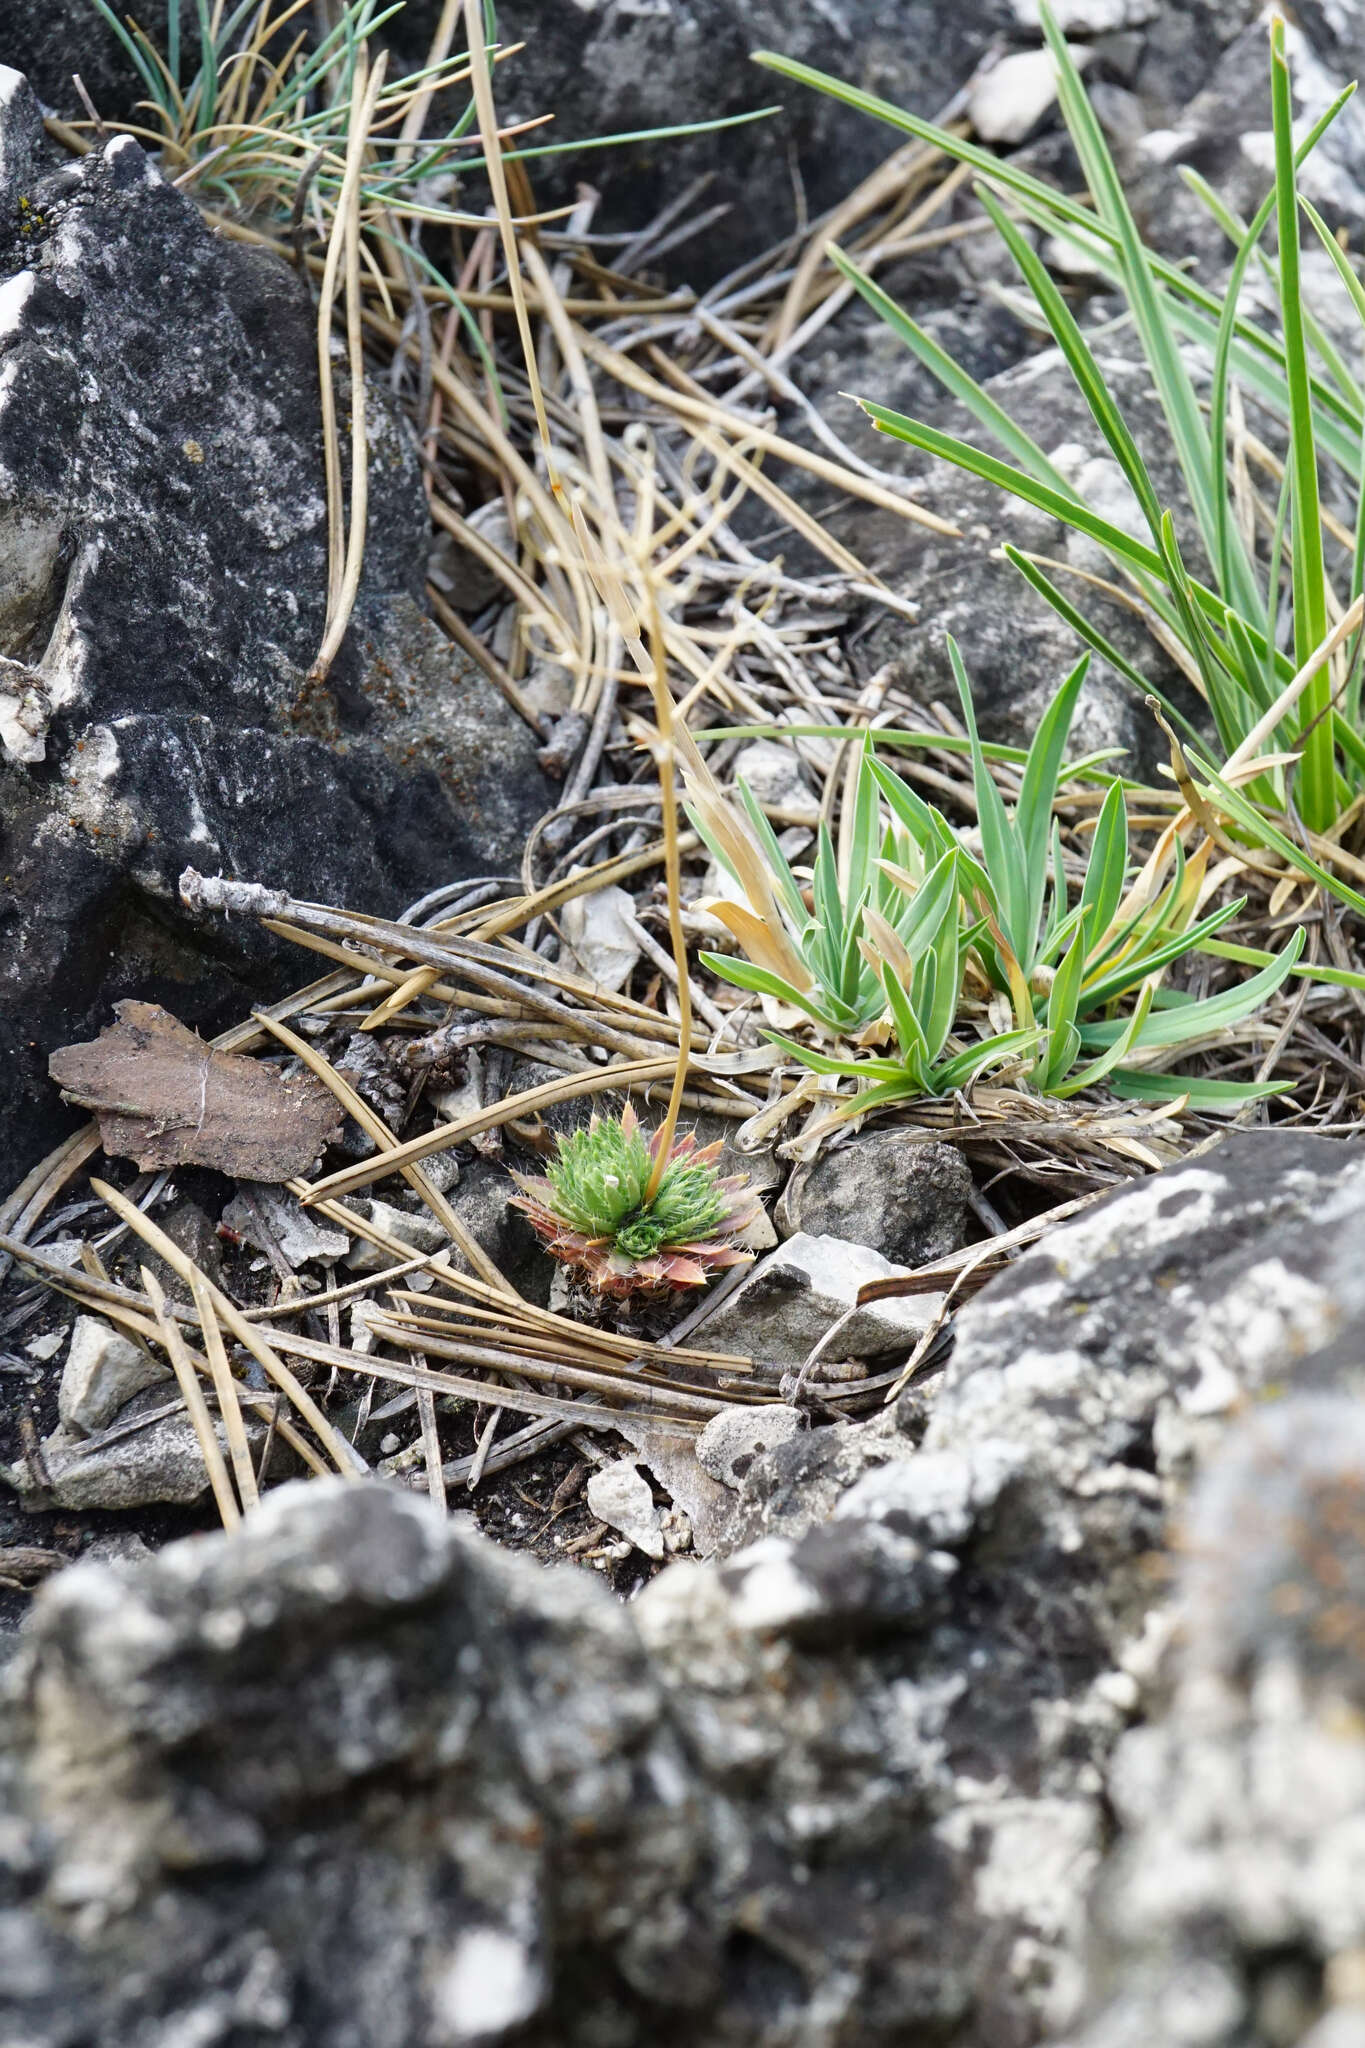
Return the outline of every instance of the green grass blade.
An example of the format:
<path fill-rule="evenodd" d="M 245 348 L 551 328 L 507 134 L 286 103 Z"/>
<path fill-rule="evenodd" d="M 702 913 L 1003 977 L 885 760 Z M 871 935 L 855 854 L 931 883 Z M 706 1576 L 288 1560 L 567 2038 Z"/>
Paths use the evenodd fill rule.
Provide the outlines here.
<path fill-rule="evenodd" d="M 986 187 L 977 186 L 977 194 L 1039 306 L 1051 332 L 1096 423 L 1119 464 L 1143 514 L 1155 542 L 1160 524 L 1161 510 L 1154 487 L 1139 450 L 1109 390 L 1106 379 L 1070 309 L 1043 262 Z"/>
<path fill-rule="evenodd" d="M 871 892 L 877 879 L 876 862 L 879 850 L 877 785 L 868 771 L 870 740 L 865 736 L 858 744 L 857 767 L 852 790 L 852 827 L 849 837 L 846 873 L 841 878 L 845 894 L 861 891 Z"/>
<path fill-rule="evenodd" d="M 972 752 L 973 779 L 984 866 L 991 885 L 990 893 L 1006 939 L 1027 973 L 1037 942 L 1037 929 L 1027 930 L 1029 894 L 1022 849 L 1000 793 L 981 752 L 970 685 L 956 640 L 949 634 L 947 648 L 962 707 L 963 718 Z"/>
<path fill-rule="evenodd" d="M 1016 837 L 1022 852 L 1026 890 L 1025 925 L 1035 944 L 1041 920 L 1047 882 L 1053 811 L 1062 757 L 1069 735 L 1077 699 L 1089 666 L 1088 653 L 1078 661 L 1046 709 L 1029 748 L 1015 812 Z"/>
<path fill-rule="evenodd" d="M 925 1045 L 924 1034 L 913 1008 L 909 991 L 902 986 L 890 964 L 883 962 L 880 978 L 892 1019 L 894 1031 L 903 1057 L 923 1056 Z"/>
<path fill-rule="evenodd" d="M 1120 1068 L 1110 1076 L 1109 1086 L 1117 1097 L 1152 1103 L 1186 1098 L 1188 1107 L 1195 1111 L 1232 1112 L 1249 1103 L 1284 1093 L 1295 1085 L 1292 1080 L 1240 1083 Z"/>
<path fill-rule="evenodd" d="M 1317 861 L 1239 790 L 1227 782 L 1205 759 L 1194 756 L 1191 763 L 1226 815 L 1244 829 L 1253 843 L 1277 854 L 1292 868 L 1315 881 L 1331 895 L 1361 916 L 1365 916 L 1365 896 Z"/>
<path fill-rule="evenodd" d="M 830 1006 L 831 1016 L 827 1016 L 811 997 L 795 989 L 778 976 L 743 958 L 704 952 L 699 955 L 702 964 L 721 978 L 748 992 L 769 996 L 795 1007 L 816 1022 L 829 1025 L 834 1006 Z M 853 1020 L 834 1018 L 841 1025 Z"/>
<path fill-rule="evenodd" d="M 159 105 L 165 105 L 165 88 L 164 81 L 146 54 L 139 39 L 130 32 L 106 0 L 92 0 L 97 12 L 116 36 L 134 65 L 147 88 L 150 97 Z"/>
<path fill-rule="evenodd" d="M 1279 232 L 1279 292 L 1290 406 L 1291 530 L 1294 573 L 1294 642 L 1296 666 L 1302 667 L 1327 633 L 1327 608 L 1318 476 L 1301 292 L 1299 226 L 1294 156 L 1292 99 L 1283 21 L 1276 18 L 1271 25 L 1272 117 L 1275 140 L 1276 204 Z M 1311 830 L 1326 830 L 1334 817 L 1336 784 L 1330 719 L 1331 678 L 1321 669 L 1301 699 L 1305 737 L 1298 789 L 1302 813 Z"/>
<path fill-rule="evenodd" d="M 1062 112 L 1099 214 L 1115 232 L 1123 274 L 1124 289 L 1171 434 L 1191 503 L 1210 556 L 1214 559 L 1215 529 L 1209 436 L 1193 386 L 1166 317 L 1149 253 L 1145 248 L 1125 196 L 1119 175 L 1067 44 L 1045 4 L 1040 6 L 1043 34 L 1058 69 L 1058 93 Z"/>
<path fill-rule="evenodd" d="M 799 887 L 770 823 L 743 778 L 736 778 L 735 786 L 750 825 L 759 844 L 781 905 L 791 919 L 794 930 L 803 938 L 813 921 Z"/>
<path fill-rule="evenodd" d="M 1144 1028 L 1138 1049 L 1169 1049 L 1237 1025 L 1261 1007 L 1284 983 L 1303 950 L 1305 932 L 1297 929 L 1273 963 L 1234 987 L 1176 1008 L 1155 1011 Z M 1088 1047 L 1102 1047 L 1118 1035 L 1120 1027 L 1110 1022 L 1083 1025 L 1083 1039 Z"/>
<path fill-rule="evenodd" d="M 1361 323 L 1365 329 L 1365 290 L 1348 257 L 1311 203 L 1300 194 L 1299 203 L 1333 262 Z M 1356 489 L 1356 519 L 1349 589 L 1353 594 L 1365 586 L 1365 426 L 1363 422 Z M 1358 729 L 1360 721 L 1361 681 L 1359 656 L 1365 637 L 1357 633 L 1347 651 L 1350 681 L 1343 711 L 1347 725 Z"/>
<path fill-rule="evenodd" d="M 1151 1009 L 1153 998 L 1153 986 L 1149 981 L 1141 989 L 1137 1003 L 1122 1032 L 1109 1049 L 1080 1069 L 1060 1075 L 1047 1092 L 1060 1099 L 1066 1099 L 1105 1080 L 1129 1053 L 1137 1042 Z M 1077 1037 L 1079 1048 L 1080 1034 L 1078 1030 Z"/>
<path fill-rule="evenodd" d="M 900 1071 L 896 1062 L 880 1059 L 849 1060 L 823 1054 L 775 1031 L 767 1031 L 764 1036 L 794 1059 L 820 1075 L 860 1078 L 871 1074 L 882 1080 L 896 1079 Z"/>
<path fill-rule="evenodd" d="M 927 875 L 923 884 L 913 899 L 910 915 L 900 928 L 901 941 L 917 964 L 932 948 L 945 917 L 951 911 L 955 918 L 959 886 L 959 855 L 954 851 L 943 855 Z"/>
<path fill-rule="evenodd" d="M 1048 997 L 1044 1020 L 1049 1035 L 1047 1055 L 1038 1081 L 1045 1093 L 1062 1079 L 1074 1061 L 1080 1042 L 1076 1019 L 1084 969 L 1087 932 L 1083 921 L 1057 968 Z"/>
<path fill-rule="evenodd" d="M 1198 950 L 1203 940 L 1217 932 L 1240 915 L 1245 906 L 1245 898 L 1239 898 L 1217 908 L 1203 919 L 1181 930 L 1168 933 L 1156 926 L 1130 954 L 1106 974 L 1093 981 L 1084 993 L 1083 1010 L 1086 1018 L 1116 999 L 1135 984 L 1177 960 Z"/>
<path fill-rule="evenodd" d="M 1121 900 L 1126 879 L 1129 833 L 1126 799 L 1121 784 L 1115 783 L 1106 794 L 1096 825 L 1081 894 L 1082 911 L 1088 914 L 1088 934 L 1093 941 L 1108 931 Z"/>
<path fill-rule="evenodd" d="M 1077 494 L 1043 451 L 951 356 L 836 245 L 830 244 L 827 251 L 831 261 L 884 323 L 899 336 L 951 396 L 964 406 L 1022 468 L 1066 497 L 1075 498 Z"/>
<path fill-rule="evenodd" d="M 872 401 L 860 398 L 856 401 L 877 429 L 943 459 L 1033 505 L 1095 539 L 1117 561 L 1139 573 L 1164 581 L 1164 566 L 1160 556 L 1119 527 L 1097 515 L 1079 499 L 1059 492 L 1041 481 L 962 440 Z"/>
<path fill-rule="evenodd" d="M 985 1071 L 1024 1057 L 1035 1051 L 1041 1041 L 1042 1033 L 1037 1027 L 1011 1031 L 994 1036 L 944 1062 L 935 1072 L 935 1093 L 948 1093 L 968 1086 Z"/>
<path fill-rule="evenodd" d="M 1301 961 L 1292 970 L 1295 977 L 1365 992 L 1365 973 Z M 1245 965 L 1262 966 L 1272 964 L 1277 956 L 1266 950 L 1229 941 L 1215 939 L 1204 941 L 1201 951 Z"/>

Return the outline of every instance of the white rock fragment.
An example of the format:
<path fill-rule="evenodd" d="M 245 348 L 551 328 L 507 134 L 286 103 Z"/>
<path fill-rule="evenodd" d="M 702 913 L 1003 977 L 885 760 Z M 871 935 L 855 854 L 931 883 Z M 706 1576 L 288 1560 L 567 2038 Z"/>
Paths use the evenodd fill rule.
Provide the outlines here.
<path fill-rule="evenodd" d="M 732 1600 L 731 1615 L 734 1626 L 762 1633 L 776 1633 L 819 1611 L 822 1602 L 816 1588 L 798 1571 L 793 1561 L 792 1545 L 783 1538 L 768 1535 L 735 1554 L 725 1565 L 724 1582 Z"/>
<path fill-rule="evenodd" d="M 347 1254 L 351 1241 L 347 1233 L 335 1227 L 327 1227 L 304 1209 L 297 1199 L 283 1189 L 258 1182 L 248 1183 L 249 1202 L 240 1194 L 231 1201 L 223 1213 L 224 1224 L 263 1251 L 267 1232 L 288 1263 L 296 1268 L 312 1260 L 327 1262 L 339 1260 Z"/>
<path fill-rule="evenodd" d="M 433 2012 L 439 2028 L 439 2039 L 453 2048 L 496 2040 L 531 2017 L 540 2005 L 546 1989 L 543 1974 L 529 1950 L 512 1935 L 496 1927 L 475 1927 L 459 1936 L 448 1964 L 434 1974 L 432 1993 Z"/>
<path fill-rule="evenodd" d="M 733 775 L 736 782 L 744 782 L 760 803 L 791 814 L 789 821 L 813 826 L 818 823 L 820 812 L 819 800 L 807 781 L 800 755 L 793 745 L 768 739 L 760 739 L 744 747 L 733 763 Z"/>
<path fill-rule="evenodd" d="M 362 1298 L 351 1307 L 349 1316 L 350 1350 L 365 1356 L 372 1351 L 375 1343 L 374 1322 L 384 1320 L 384 1312 L 381 1305 L 367 1298 Z"/>
<path fill-rule="evenodd" d="M 58 1409 L 62 1423 L 73 1436 L 91 1436 L 104 1429 L 138 1392 L 171 1376 L 168 1369 L 100 1318 L 80 1315 L 76 1321 L 58 1393 Z"/>
<path fill-rule="evenodd" d="M 641 954 L 634 932 L 634 908 L 632 899 L 623 888 L 612 885 L 566 903 L 560 913 L 560 927 L 567 944 L 584 976 L 601 989 L 616 992 L 625 986 Z"/>
<path fill-rule="evenodd" d="M 724 1409 L 709 1421 L 696 1441 L 696 1459 L 705 1472 L 727 1487 L 738 1491 L 753 1460 L 768 1449 L 795 1436 L 804 1424 L 800 1409 L 777 1403 L 756 1408 L 742 1407 Z"/>
<path fill-rule="evenodd" d="M 41 1363 L 51 1360 L 61 1349 L 69 1333 L 70 1326 L 65 1326 L 61 1329 L 48 1332 L 35 1338 L 24 1346 L 26 1354 Z"/>
<path fill-rule="evenodd" d="M 663 1516 L 654 1503 L 652 1491 L 634 1460 L 622 1459 L 598 1469 L 588 1480 L 586 1492 L 589 1509 L 597 1519 L 627 1538 L 634 1547 L 653 1560 L 663 1559 L 665 1551 Z"/>
<path fill-rule="evenodd" d="M 1012 53 L 975 81 L 968 96 L 967 117 L 981 141 L 1006 145 L 1019 144 L 1029 135 L 1057 96 L 1057 73 L 1052 55 L 1046 48 Z M 1079 66 L 1088 61 L 1090 52 L 1078 47 L 1071 54 Z"/>
<path fill-rule="evenodd" d="M 50 707 L 40 675 L 19 661 L 0 657 L 0 745 L 11 760 L 24 765 L 36 765 L 44 760 Z M 6 564 L 6 580 L 12 584 L 16 579 L 15 564 Z"/>
<path fill-rule="evenodd" d="M 728 1524 L 733 1505 L 730 1492 L 699 1465 L 696 1449 L 697 1439 L 689 1433 L 674 1433 L 660 1424 L 622 1417 L 616 1427 L 684 1518 L 688 1528 L 690 1545 L 700 1556 L 712 1552 Z M 666 1513 L 663 1526 L 666 1549 L 673 1550 Z"/>
<path fill-rule="evenodd" d="M 937 1293 L 893 1297 L 857 1308 L 857 1293 L 864 1284 L 911 1273 L 870 1249 L 833 1236 L 797 1233 L 759 1263 L 740 1288 L 707 1319 L 707 1340 L 718 1349 L 747 1354 L 781 1366 L 798 1366 L 844 1317 L 848 1317 L 821 1355 L 831 1360 L 861 1359 L 912 1348 L 940 1312 L 943 1296 Z"/>
<path fill-rule="evenodd" d="M 368 1221 L 409 1250 L 422 1253 L 435 1253 L 447 1243 L 446 1234 L 438 1222 L 426 1211 L 416 1212 L 399 1209 L 379 1199 L 372 1199 L 365 1205 Z M 392 1255 L 367 1240 L 361 1240 L 353 1246 L 345 1260 L 348 1269 L 357 1273 L 386 1271 L 393 1263 Z"/>

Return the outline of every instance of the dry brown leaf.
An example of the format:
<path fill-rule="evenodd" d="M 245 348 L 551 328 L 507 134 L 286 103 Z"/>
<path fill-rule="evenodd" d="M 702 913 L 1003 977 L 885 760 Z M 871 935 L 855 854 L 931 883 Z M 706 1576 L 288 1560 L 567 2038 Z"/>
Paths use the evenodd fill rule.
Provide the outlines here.
<path fill-rule="evenodd" d="M 285 1076 L 255 1059 L 215 1050 L 157 1005 L 125 1000 L 116 1005 L 118 1020 L 95 1040 L 62 1048 L 50 1056 L 49 1071 L 67 1099 L 96 1112 L 106 1153 L 130 1157 L 144 1170 L 191 1163 L 259 1181 L 278 1182 L 306 1173 L 341 1129 L 341 1113 L 330 1093 L 309 1074 Z"/>

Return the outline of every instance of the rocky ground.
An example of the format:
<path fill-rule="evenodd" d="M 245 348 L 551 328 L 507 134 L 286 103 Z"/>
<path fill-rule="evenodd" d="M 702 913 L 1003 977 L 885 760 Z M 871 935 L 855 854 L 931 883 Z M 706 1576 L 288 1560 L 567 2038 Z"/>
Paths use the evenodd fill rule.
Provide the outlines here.
<path fill-rule="evenodd" d="M 0 2039 L 19 2048 L 445 2048 L 494 2041 L 534 2048 L 892 2048 L 1358 2048 L 1365 2040 L 1365 1278 L 1365 1170 L 1356 1140 L 1252 1129 L 1113 1189 L 968 1295 L 910 1383 L 849 1421 L 790 1380 L 836 1321 L 851 1371 L 893 1380 L 943 1304 L 942 1289 L 853 1310 L 858 1282 L 958 1258 L 1073 1188 L 998 1189 L 957 1144 L 915 1142 L 901 1129 L 866 1132 L 810 1167 L 762 1162 L 770 1248 L 706 1324 L 707 1339 L 785 1372 L 783 1402 L 722 1415 L 687 1480 L 632 1438 L 595 1463 L 564 1441 L 438 1510 L 394 1480 L 299 1480 L 275 1489 L 235 1536 L 218 1535 L 189 1428 L 102 1318 L 14 1291 L 0 1305 L 3 1596 L 11 1628 L 0 1683 Z M 452 880 L 516 885 L 526 835 L 559 795 L 563 765 L 423 609 L 431 541 L 421 470 L 399 408 L 375 385 L 369 544 L 356 620 L 326 691 L 304 684 L 323 620 L 328 558 L 311 298 L 296 270 L 216 234 L 128 140 L 73 162 L 42 135 L 42 108 L 73 117 L 72 69 L 112 119 L 137 95 L 118 47 L 84 4 L 1 4 L 0 91 L 0 925 L 0 1177 L 9 1189 L 78 1121 L 47 1078 L 47 1057 L 135 995 L 210 1033 L 301 980 L 297 954 L 255 925 L 186 910 L 175 885 L 186 865 L 389 916 Z M 782 103 L 772 126 L 574 162 L 602 182 L 607 225 L 648 221 L 678 179 L 709 172 L 716 221 L 660 262 L 702 287 L 867 175 L 895 138 L 746 64 L 767 43 L 931 114 L 950 109 L 1064 181 L 1072 171 L 1028 68 L 1037 41 L 1028 0 L 944 8 L 883 0 L 552 6 L 500 9 L 503 35 L 528 38 L 516 92 L 582 136 Z M 1074 550 L 1057 529 L 903 450 L 876 452 L 964 534 L 952 541 L 804 478 L 798 499 L 920 612 L 863 613 L 844 632 L 856 684 L 891 665 L 911 696 L 942 695 L 944 634 L 960 638 L 994 732 L 1026 731 L 1075 649 L 987 544 Z M 1264 29 L 1244 0 L 1068 0 L 1060 6 L 1146 228 L 1168 253 L 1224 262 L 1175 173 L 1191 163 L 1245 212 L 1265 183 Z M 1056 358 L 1011 311 L 986 244 L 965 235 L 886 280 L 1032 431 L 1078 466 L 1108 461 Z M 955 424 L 900 345 L 853 306 L 787 369 L 800 393 L 857 446 L 849 389 Z M 245 1299 L 263 1264 L 256 1190 L 194 1166 L 156 1197 L 167 1233 Z M 507 1199 L 502 1160 L 466 1147 L 445 1190 L 464 1228 L 537 1299 L 549 1281 Z M 1300 6 L 1292 36 L 1307 111 L 1365 67 L 1365 30 L 1351 8 Z M 1365 235 L 1365 116 L 1343 117 L 1314 195 L 1349 239 Z M 1096 667 L 1078 736 L 1149 758 L 1152 733 L 1115 675 Z M 376 1108 L 405 1096 L 393 1070 L 326 1038 Z M 392 31 L 401 57 L 425 48 L 438 8 L 413 0 Z M 343 1282 L 359 1270 L 346 1240 L 285 1262 Z M 448 1470 L 468 1471 L 476 1436 L 467 1411 L 442 1421 Z M 1144 379 L 1120 329 L 1107 362 L 1141 418 Z M 351 1434 L 376 1464 L 397 1447 L 368 1401 Z M 422 1252 L 417 1204 L 384 1214 Z M 778 796 L 811 800 L 788 749 Z M 48 1233 L 77 1246 L 78 1199 Z M 764 543 L 805 574 L 799 536 Z M 536 1079 L 496 1054 L 504 1093 Z"/>

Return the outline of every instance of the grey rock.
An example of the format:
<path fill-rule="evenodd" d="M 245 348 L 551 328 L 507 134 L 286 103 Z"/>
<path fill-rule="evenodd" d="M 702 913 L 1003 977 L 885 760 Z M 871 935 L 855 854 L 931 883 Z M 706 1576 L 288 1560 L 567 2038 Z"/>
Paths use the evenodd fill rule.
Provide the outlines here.
<path fill-rule="evenodd" d="M 80 1315 L 76 1320 L 58 1391 L 58 1410 L 63 1426 L 73 1437 L 88 1437 L 101 1431 L 141 1390 L 172 1378 L 167 1368 L 141 1347 L 98 1317 Z"/>
<path fill-rule="evenodd" d="M 895 1263 L 913 1268 L 951 1254 L 965 1243 L 973 1179 L 959 1149 L 937 1141 L 924 1142 L 908 1131 L 892 1129 L 865 1134 L 821 1155 L 813 1166 L 797 1166 L 777 1206 L 774 1218 L 785 1236 L 797 1231 L 836 1236 L 873 1249 Z"/>
<path fill-rule="evenodd" d="M 800 754 L 795 745 L 761 738 L 744 746 L 736 757 L 732 767 L 732 780 L 744 783 L 761 802 L 795 814 L 795 821 L 814 825 L 819 822 L 821 809 L 819 800 L 811 786 Z"/>
<path fill-rule="evenodd" d="M 668 1566 L 625 1608 L 584 1572 L 542 1572 L 397 1489 L 335 1481 L 282 1489 L 231 1539 L 195 1538 L 128 1572 L 76 1566 L 43 1590 L 11 1672 L 15 1698 L 0 1761 L 14 1783 L 0 1853 L 14 1869 L 3 2026 L 37 2048 L 163 2032 L 211 1999 L 231 2013 L 258 1982 L 274 1987 L 277 2037 L 426 2048 L 475 2032 L 486 1982 L 530 2048 L 715 2040 L 749 2048 L 936 2040 L 960 2048 L 1060 2037 L 1103 2048 L 1153 2041 L 1293 2042 L 1351 1982 L 1349 1958 L 1361 1946 L 1359 1658 L 1342 1615 L 1365 1599 L 1343 1514 L 1359 1505 L 1365 1153 L 1326 1139 L 1260 1132 L 1117 1193 L 1034 1248 L 963 1310 L 922 1452 L 895 1410 L 774 1445 L 745 1473 L 728 1555 Z M 1152 1564 L 1195 1483 L 1180 1610 Z M 1154 1653 L 1183 1613 L 1186 1648 L 1162 1670 Z M 1148 1685 L 1149 1724 L 1127 1732 Z M 1299 1983 L 1303 2023 L 1283 2031 Z"/>
<path fill-rule="evenodd" d="M 795 1545 L 773 1536 L 731 1555 L 722 1569 L 722 1583 L 731 1599 L 735 1624 L 764 1636 L 776 1635 L 807 1644 L 856 1643 L 892 1630 L 900 1632 L 928 1626 L 946 1607 L 946 1589 L 958 1568 L 956 1559 L 942 1551 L 925 1553 L 917 1543 L 879 1522 L 844 1520 L 813 1528 Z"/>
<path fill-rule="evenodd" d="M 1010 1481 L 1026 1464 L 1025 1454 L 1009 1440 L 986 1440 L 972 1446 L 971 1452 L 933 1451 L 871 1467 L 841 1495 L 834 1510 L 834 1519 L 870 1520 L 938 1549 L 964 1542 L 973 1529 L 985 1527 L 988 1513 Z"/>
<path fill-rule="evenodd" d="M 843 1423 L 818 1427 L 793 1435 L 756 1455 L 740 1479 L 738 1508 L 726 1534 L 726 1548 L 737 1549 L 768 1535 L 778 1535 L 793 1541 L 829 1520 L 844 1497 L 866 1473 L 911 1456 L 915 1444 L 901 1429 L 899 1409 L 858 1425 Z"/>
<path fill-rule="evenodd" d="M 782 1404 L 772 1404 L 757 1408 L 724 1408 L 708 1422 L 696 1440 L 696 1460 L 711 1477 L 737 1492 L 754 1459 L 779 1443 L 786 1442 L 799 1433 L 805 1424 L 802 1410 Z"/>
<path fill-rule="evenodd" d="M 1175 2048 L 1285 2039 L 1326 2044 L 1360 2038 L 1359 1957 L 1365 1941 L 1361 1843 L 1365 1838 L 1365 1753 L 1361 1646 L 1365 1639 L 1365 1425 L 1358 1397 L 1295 1396 L 1247 1415 L 1211 1460 L 1193 1495 L 1187 1519 L 1174 1642 L 1167 1652 L 1149 1723 L 1126 1734 L 1115 1755 L 1109 1781 L 1121 1832 L 1101 1878 L 1091 1970 L 1092 2015 L 1077 2040 L 1085 2048 L 1124 2048 L 1151 2025 Z"/>
<path fill-rule="evenodd" d="M 543 1305 L 548 1299 L 551 1281 L 558 1270 L 521 1212 L 510 1207 L 510 1197 L 517 1191 L 502 1160 L 472 1155 L 460 1161 L 458 1183 L 449 1190 L 447 1198 L 464 1227 L 524 1296 Z M 543 1171 L 543 1161 L 526 1161 L 526 1171 Z"/>
<path fill-rule="evenodd" d="M 775 1366 L 802 1366 L 816 1345 L 829 1338 L 826 1361 L 866 1359 L 898 1350 L 910 1351 L 932 1322 L 943 1304 L 941 1295 L 921 1294 L 878 1301 L 858 1309 L 857 1296 L 860 1286 L 908 1272 L 866 1247 L 836 1238 L 799 1232 L 767 1256 L 706 1321 L 707 1340 L 717 1348 L 751 1355 Z"/>
<path fill-rule="evenodd" d="M 124 1510 L 156 1504 L 190 1505 L 203 1498 L 210 1484 L 194 1428 L 182 1411 L 164 1413 L 176 1397 L 174 1388 L 151 1387 L 122 1405 L 113 1421 L 97 1434 L 78 1434 L 62 1425 L 40 1441 L 40 1469 L 24 1457 L 0 1469 L 0 1475 L 31 1510 Z M 248 1438 L 259 1444 L 261 1431 L 254 1421 L 248 1424 Z M 141 1422 L 142 1414 L 156 1414 L 160 1419 Z"/>
<path fill-rule="evenodd" d="M 222 1222 L 263 1252 L 268 1244 L 275 1246 L 291 1266 L 296 1268 L 312 1262 L 333 1262 L 346 1255 L 352 1241 L 345 1231 L 322 1224 L 284 1189 L 264 1182 L 245 1183 L 243 1191 L 234 1197 L 223 1212 Z"/>
<path fill-rule="evenodd" d="M 373 1226 L 412 1252 L 432 1255 L 448 1243 L 445 1230 L 427 1209 L 401 1209 L 379 1198 L 365 1198 L 362 1214 Z M 365 1238 L 356 1238 L 343 1262 L 352 1273 L 383 1272 L 393 1264 L 393 1255 Z"/>
<path fill-rule="evenodd" d="M 54 1046 L 94 1035 L 120 994 L 160 1000 L 189 1023 L 211 1027 L 298 976 L 297 959 L 253 926 L 189 918 L 174 886 L 184 864 L 245 874 L 310 898 L 392 913 L 440 879 L 511 862 L 548 797 L 529 731 L 418 610 L 427 526 L 419 469 L 403 423 L 378 389 L 371 405 L 370 545 L 354 625 L 326 689 L 303 688 L 321 633 L 326 583 L 326 526 L 313 309 L 301 280 L 279 261 L 210 233 L 192 202 L 164 181 L 130 137 L 57 165 L 27 86 L 11 77 L 0 113 L 0 283 L 5 301 L 0 458 L 7 482 L 0 531 L 0 725 L 0 837 L 6 997 L 0 1022 L 0 1140 L 17 1174 L 65 1127 L 44 1067 Z M 21 193 L 40 227 L 16 228 Z"/>

